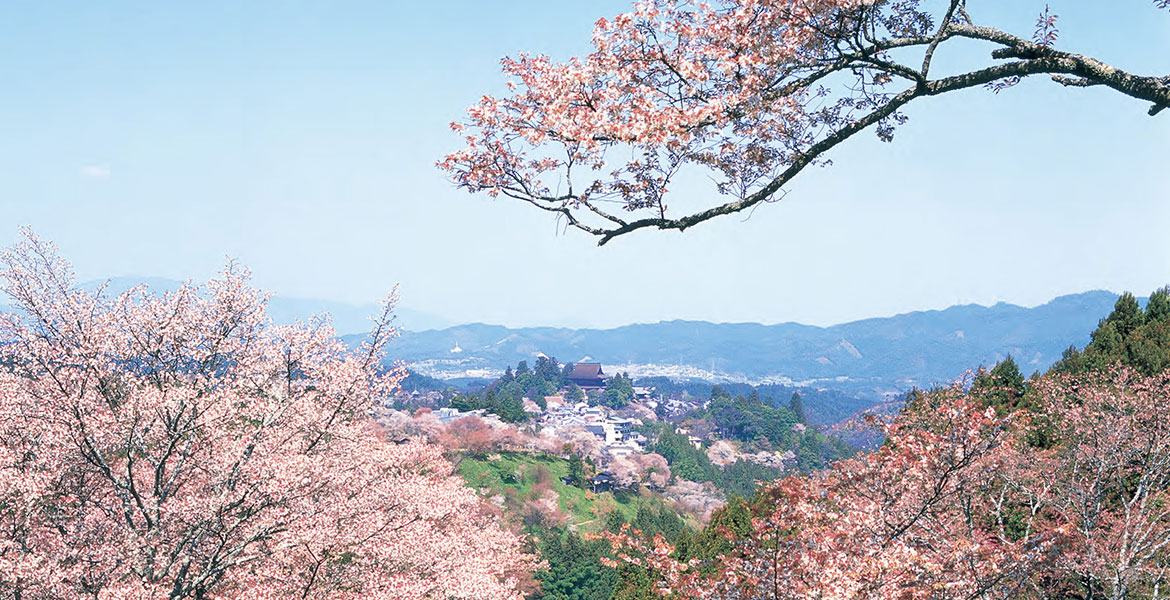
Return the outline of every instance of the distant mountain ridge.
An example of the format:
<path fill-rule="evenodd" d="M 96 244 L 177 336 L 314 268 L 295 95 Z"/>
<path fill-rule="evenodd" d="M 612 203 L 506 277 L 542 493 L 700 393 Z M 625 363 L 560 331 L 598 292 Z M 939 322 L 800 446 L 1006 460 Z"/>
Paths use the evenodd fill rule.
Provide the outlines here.
<path fill-rule="evenodd" d="M 773 325 L 679 321 L 631 325 L 611 329 L 521 328 L 473 324 L 432 331 L 408 332 L 390 344 L 393 358 L 409 362 L 422 372 L 444 377 L 486 375 L 542 353 L 568 363 L 588 357 L 603 363 L 609 371 L 628 369 L 642 375 L 658 374 L 747 381 L 798 383 L 892 393 L 906 389 L 950 382 L 980 365 L 991 365 L 1011 353 L 1026 373 L 1047 368 L 1072 344 L 1082 347 L 1099 320 L 1110 312 L 1118 296 L 1110 291 L 1093 291 L 1063 296 L 1031 309 L 1002 302 L 993 306 L 967 305 L 862 320 L 826 327 L 788 323 Z"/>
<path fill-rule="evenodd" d="M 770 325 L 677 320 L 604 329 L 580 329 L 545 327 L 512 328 L 475 323 L 431 330 L 445 324 L 443 318 L 410 309 L 398 309 L 398 324 L 406 330 L 389 348 L 391 360 L 409 362 L 418 372 L 443 378 L 493 377 L 509 365 L 544 354 L 565 362 L 600 361 L 608 371 L 629 370 L 635 377 L 660 375 L 680 379 L 809 385 L 879 395 L 953 381 L 970 369 L 993 364 L 1011 353 L 1026 374 L 1048 368 L 1070 344 L 1083 348 L 1099 319 L 1108 314 L 1119 295 L 1103 290 L 1062 296 L 1032 309 L 1002 302 L 992 306 L 966 305 L 862 320 L 826 327 L 789 323 Z M 268 310 L 277 323 L 287 323 L 324 312 L 331 313 L 335 329 L 341 334 L 366 330 L 376 305 L 357 306 L 339 302 L 274 296 Z M 159 278 L 116 278 L 109 280 L 108 291 L 113 295 L 141 282 L 156 291 L 174 289 L 180 282 Z M 341 337 L 354 342 L 362 336 L 353 333 Z M 92 289 L 104 280 L 82 284 Z"/>

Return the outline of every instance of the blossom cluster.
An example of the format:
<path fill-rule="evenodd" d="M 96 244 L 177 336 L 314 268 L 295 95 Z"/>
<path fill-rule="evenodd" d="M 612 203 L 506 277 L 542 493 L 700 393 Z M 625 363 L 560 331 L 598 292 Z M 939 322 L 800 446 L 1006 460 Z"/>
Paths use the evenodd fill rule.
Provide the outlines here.
<path fill-rule="evenodd" d="M 364 348 L 351 352 L 324 322 L 277 328 L 265 315 L 265 297 L 247 286 L 247 274 L 233 267 L 203 288 L 188 284 L 160 296 L 138 287 L 116 298 L 74 288 L 69 268 L 48 244 L 31 235 L 4 255 L 0 281 L 20 312 L 3 315 L 0 366 L 0 596 L 38 599 L 257 598 L 519 598 L 519 583 L 535 565 L 518 536 L 498 526 L 435 445 L 416 438 L 388 442 L 370 419 L 371 410 L 394 390 L 403 373 L 382 368 L 382 346 L 391 335 L 388 304 Z"/>

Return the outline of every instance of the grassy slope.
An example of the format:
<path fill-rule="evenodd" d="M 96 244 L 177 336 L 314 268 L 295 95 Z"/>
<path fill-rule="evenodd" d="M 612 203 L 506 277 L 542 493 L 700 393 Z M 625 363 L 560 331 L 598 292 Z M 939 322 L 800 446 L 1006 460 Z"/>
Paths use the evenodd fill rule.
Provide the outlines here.
<path fill-rule="evenodd" d="M 535 474 L 538 468 L 543 466 L 551 475 L 553 488 L 559 496 L 559 507 L 561 511 L 571 516 L 570 522 L 583 532 L 596 532 L 603 526 L 607 514 L 614 510 L 620 511 L 625 521 L 632 521 L 640 507 L 656 508 L 664 502 L 655 494 L 641 494 L 632 491 L 595 493 L 561 483 L 560 478 L 568 474 L 568 461 L 557 457 L 516 453 L 498 453 L 486 459 L 466 458 L 459 463 L 458 470 L 470 486 L 479 490 L 489 496 L 515 494 L 527 498 L 537 480 Z M 694 526 L 694 519 L 683 516 Z"/>

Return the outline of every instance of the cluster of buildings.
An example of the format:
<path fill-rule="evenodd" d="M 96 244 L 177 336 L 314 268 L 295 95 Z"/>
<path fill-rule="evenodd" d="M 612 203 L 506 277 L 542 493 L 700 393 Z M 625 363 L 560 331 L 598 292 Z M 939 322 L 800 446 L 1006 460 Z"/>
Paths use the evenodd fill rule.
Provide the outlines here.
<path fill-rule="evenodd" d="M 645 452 L 649 441 L 640 430 L 643 419 L 617 416 L 613 410 L 604 406 L 592 406 L 586 402 L 567 402 L 563 395 L 544 397 L 544 409 L 530 399 L 525 399 L 524 406 L 541 432 L 568 441 L 570 437 L 583 431 L 596 437 L 600 452 L 599 472 L 586 483 L 593 491 L 606 491 L 613 488 L 614 481 L 613 475 L 604 469 L 612 460 Z M 599 363 L 577 363 L 566 377 L 567 382 L 577 385 L 587 394 L 604 391 L 608 378 Z M 469 416 L 492 418 L 485 410 L 462 411 L 449 407 L 435 409 L 433 413 L 442 423 L 447 424 Z M 642 401 L 653 410 L 658 403 L 652 399 L 654 392 L 653 388 L 634 387 L 635 399 Z"/>
<path fill-rule="evenodd" d="M 650 409 L 654 410 L 661 416 L 667 419 L 684 415 L 697 408 L 705 408 L 710 401 L 690 401 L 671 398 L 661 398 L 656 400 L 646 400 L 645 403 Z M 636 395 L 641 388 L 635 388 Z"/>
<path fill-rule="evenodd" d="M 597 437 L 602 449 L 602 457 L 612 459 L 643 452 L 648 439 L 636 429 L 643 425 L 643 420 L 636 418 L 626 418 L 613 416 L 608 408 L 601 406 L 590 406 L 587 402 L 568 403 L 560 396 L 545 397 L 546 409 L 537 418 L 538 425 L 542 431 L 557 435 L 565 431 L 580 428 Z"/>

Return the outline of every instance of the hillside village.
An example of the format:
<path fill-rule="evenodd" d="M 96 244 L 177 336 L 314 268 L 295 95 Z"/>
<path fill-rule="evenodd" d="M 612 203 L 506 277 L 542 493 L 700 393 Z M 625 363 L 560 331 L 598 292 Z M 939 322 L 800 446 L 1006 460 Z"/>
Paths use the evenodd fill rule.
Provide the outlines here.
<path fill-rule="evenodd" d="M 667 461 L 654 451 L 664 426 L 692 449 L 691 454 L 712 468 L 721 468 L 741 460 L 774 470 L 785 470 L 796 466 L 796 454 L 790 449 L 743 452 L 739 442 L 725 438 L 718 429 L 699 423 L 696 431 L 688 418 L 709 408 L 710 400 L 691 396 L 673 397 L 659 393 L 655 387 L 633 385 L 626 374 L 608 374 L 601 363 L 577 363 L 564 366 L 553 395 L 524 395 L 518 399 L 524 414 L 519 417 L 507 418 L 506 400 L 497 405 L 483 405 L 489 397 L 500 398 L 503 379 L 517 376 L 511 371 L 484 391 L 484 399 L 474 400 L 457 396 L 447 402 L 439 392 L 414 392 L 399 399 L 399 406 L 425 407 L 442 426 L 451 426 L 470 418 L 478 419 L 496 430 L 530 435 L 525 445 L 530 452 L 540 446 L 552 448 L 571 447 L 573 452 L 589 460 L 595 466 L 595 474 L 585 482 L 563 481 L 568 485 L 585 484 L 595 492 L 642 483 L 652 488 L 666 488 L 665 482 L 656 485 L 647 478 L 615 477 L 612 471 L 629 471 L 632 459 Z M 794 435 L 806 434 L 807 427 L 800 422 L 790 426 Z M 536 370 L 550 373 L 547 360 L 542 358 Z M 523 378 L 528 371 L 523 362 L 517 370 Z M 625 388 L 624 394 L 613 390 Z"/>
<path fill-rule="evenodd" d="M 566 399 L 571 386 L 576 386 L 588 397 L 602 394 L 612 377 L 605 373 L 600 363 L 576 363 L 565 375 L 565 386 L 555 395 L 543 396 L 540 403 L 529 397 L 522 397 L 521 402 L 529 418 L 525 425 L 540 436 L 568 441 L 583 432 L 595 437 L 597 465 L 599 471 L 589 482 L 594 491 L 610 490 L 615 481 L 611 473 L 604 471 L 614 460 L 646 452 L 649 440 L 641 430 L 650 419 L 628 416 L 618 416 L 644 412 L 651 419 L 656 419 L 653 412 L 660 405 L 653 388 L 633 387 L 633 398 L 638 404 L 621 411 L 584 400 L 574 402 Z M 510 427 L 499 416 L 485 408 L 463 411 L 447 405 L 432 412 L 445 426 L 470 416 L 483 419 L 498 427 Z M 694 448 L 701 448 L 702 441 L 696 437 L 691 437 Z M 675 401 L 676 409 L 682 404 Z"/>

